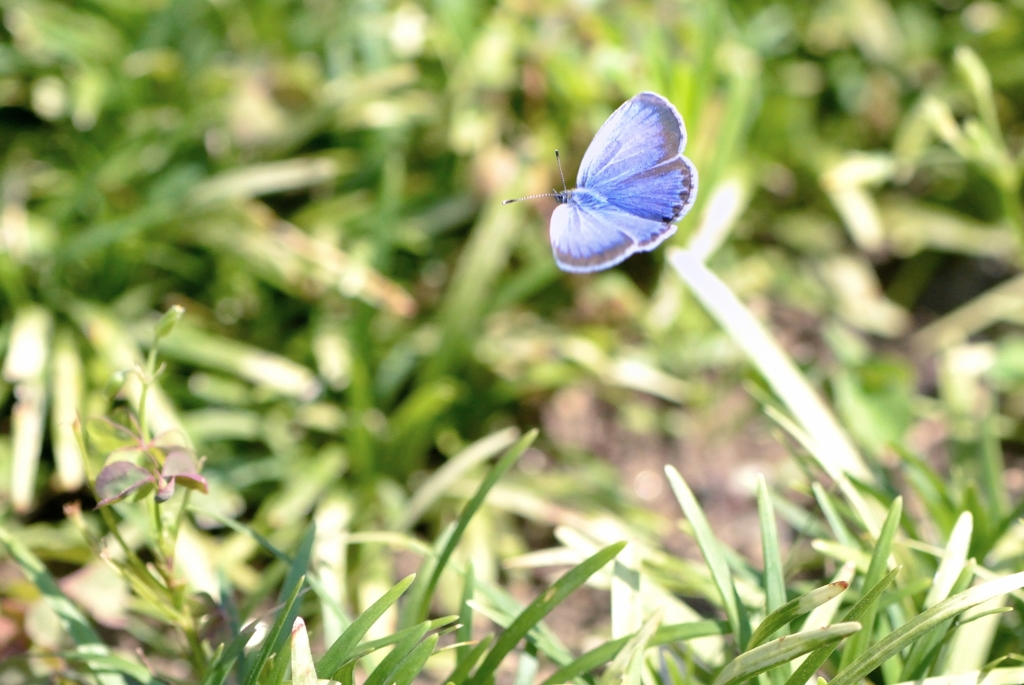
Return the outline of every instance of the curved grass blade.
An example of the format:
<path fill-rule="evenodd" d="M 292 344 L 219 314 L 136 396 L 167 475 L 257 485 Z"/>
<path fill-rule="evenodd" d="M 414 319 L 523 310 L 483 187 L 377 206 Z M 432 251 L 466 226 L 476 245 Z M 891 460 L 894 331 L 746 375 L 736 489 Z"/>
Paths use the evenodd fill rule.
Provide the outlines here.
<path fill-rule="evenodd" d="M 632 637 L 626 636 L 607 642 L 583 654 L 548 677 L 541 685 L 554 685 L 572 680 L 612 660 Z M 649 646 L 654 647 L 702 637 L 727 634 L 731 627 L 724 621 L 706 620 L 702 621 L 660 627 L 650 640 Z"/>
<path fill-rule="evenodd" d="M 675 467 L 667 466 L 665 470 L 672 489 L 686 517 L 692 526 L 694 534 L 719 593 L 727 617 L 738 645 L 744 649 L 750 635 L 750 628 L 744 607 L 740 601 L 725 557 L 696 498 Z"/>
<path fill-rule="evenodd" d="M 304 576 L 300 576 L 290 594 L 256 656 L 247 666 L 244 685 L 256 685 L 263 669 L 274 649 L 279 637 L 284 630 L 287 621 L 292 611 L 304 583 Z"/>
<path fill-rule="evenodd" d="M 429 636 L 418 645 L 402 662 L 392 678 L 394 685 L 410 685 L 421 673 L 426 662 L 434 652 L 439 636 L 435 634 Z"/>
<path fill-rule="evenodd" d="M 763 474 L 759 474 L 757 486 L 757 499 L 762 545 L 762 553 L 764 568 L 764 586 L 766 598 L 766 613 L 771 614 L 784 605 L 786 601 L 786 593 L 783 566 L 776 524 L 774 508 L 765 478 Z"/>
<path fill-rule="evenodd" d="M 723 668 L 712 685 L 735 685 L 777 666 L 787 663 L 800 656 L 828 644 L 837 642 L 843 638 L 860 630 L 862 624 L 855 622 L 837 624 L 814 631 L 785 636 L 739 655 Z"/>
<path fill-rule="evenodd" d="M 844 622 L 856 621 L 867 611 L 869 607 L 876 606 L 883 593 L 893 581 L 900 570 L 900 566 L 892 570 L 864 595 L 844 617 Z M 835 643 L 817 649 L 813 651 L 787 681 L 784 685 L 803 685 L 809 681 L 817 670 L 828 658 L 836 648 Z"/>
<path fill-rule="evenodd" d="M 468 677 L 471 670 L 483 656 L 493 641 L 494 635 L 487 635 L 477 644 L 472 649 L 466 657 L 458 657 L 457 665 L 449 677 L 443 681 L 449 685 L 462 685 Z"/>
<path fill-rule="evenodd" d="M 874 587 L 886 573 L 894 539 L 897 531 L 902 513 L 902 497 L 897 497 L 892 503 L 875 545 L 866 575 L 863 582 L 863 587 Z M 844 649 L 841 661 L 840 670 L 866 651 L 873 637 L 877 606 L 873 604 L 866 608 L 862 620 L 865 628 L 863 632 L 850 640 Z"/>
<path fill-rule="evenodd" d="M 662 619 L 662 612 L 659 610 L 647 620 L 640 630 L 630 637 L 622 650 L 616 656 L 602 675 L 597 685 L 612 685 L 617 682 L 626 685 L 639 685 L 644 653 L 648 646 Z"/>
<path fill-rule="evenodd" d="M 604 548 L 566 573 L 527 607 L 499 637 L 479 668 L 469 681 L 475 685 L 481 685 L 489 680 L 500 663 L 519 641 L 557 605 L 595 573 L 613 559 L 627 543 L 621 542 Z"/>
<path fill-rule="evenodd" d="M 848 588 L 848 582 L 838 581 L 815 589 L 787 603 L 767 616 L 754 632 L 747 647 L 752 648 L 764 643 L 781 628 L 815 608 L 836 597 Z"/>
<path fill-rule="evenodd" d="M 384 658 L 367 678 L 363 685 L 384 685 L 390 682 L 402 663 L 421 643 L 429 628 L 429 624 L 425 622 L 414 627 Z"/>
<path fill-rule="evenodd" d="M 349 626 L 328 650 L 317 664 L 317 674 L 319 678 L 327 678 L 334 674 L 349 658 L 364 635 L 388 608 L 393 605 L 412 583 L 416 576 L 412 574 L 403 579 L 388 591 L 352 622 Z"/>
<path fill-rule="evenodd" d="M 515 463 L 530 446 L 536 438 L 539 432 L 535 429 L 530 431 L 517 441 L 498 461 L 481 484 L 472 498 L 463 509 L 452 532 L 448 536 L 445 544 L 433 563 L 433 569 L 428 579 L 413 589 L 409 601 L 411 619 L 402 622 L 408 624 L 421 622 L 428 614 L 429 603 L 440 577 L 471 519 L 479 509 L 490 490 L 497 482 Z"/>
<path fill-rule="evenodd" d="M 830 685 L 854 685 L 891 657 L 949 619 L 976 605 L 998 596 L 1018 590 L 1024 586 L 1024 572 L 1020 572 L 969 589 L 941 602 L 912 619 L 887 635 L 830 681 Z"/>

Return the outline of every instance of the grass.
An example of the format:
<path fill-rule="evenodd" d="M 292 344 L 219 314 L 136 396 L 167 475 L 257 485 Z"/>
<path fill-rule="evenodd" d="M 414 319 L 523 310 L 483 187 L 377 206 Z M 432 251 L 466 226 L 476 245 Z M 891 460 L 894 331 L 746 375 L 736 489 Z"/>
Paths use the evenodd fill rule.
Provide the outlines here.
<path fill-rule="evenodd" d="M 801 685 L 819 675 L 838 683 L 1007 683 L 1021 680 L 1021 466 L 1021 305 L 1024 13 L 1013 3 L 768 2 L 483 4 L 457 0 L 387 3 L 11 0 L 0 5 L 7 40 L 0 44 L 0 347 L 5 418 L 0 430 L 0 677 L 6 682 L 316 682 L 317 677 L 364 683 L 600 682 Z M 645 88 L 665 94 L 683 113 L 702 189 L 672 246 L 592 277 L 565 277 L 554 267 L 543 226 L 549 206 L 499 203 L 558 184 L 551 150 L 560 149 L 570 178 L 596 128 L 620 101 Z M 749 490 L 758 523 L 743 533 L 761 558 L 741 555 L 710 506 L 727 495 L 723 483 L 708 490 L 671 465 L 663 479 L 674 497 L 648 507 L 625 488 L 623 460 L 601 461 L 629 443 L 699 445 L 742 387 L 743 409 L 727 440 L 743 450 L 742 431 L 773 434 L 787 461 Z M 550 408 L 572 391 L 594 400 L 572 428 L 622 438 L 624 446 L 559 440 Z M 607 593 L 610 612 L 566 635 L 557 612 Z M 678 527 L 694 540 L 701 556 L 679 554 Z"/>

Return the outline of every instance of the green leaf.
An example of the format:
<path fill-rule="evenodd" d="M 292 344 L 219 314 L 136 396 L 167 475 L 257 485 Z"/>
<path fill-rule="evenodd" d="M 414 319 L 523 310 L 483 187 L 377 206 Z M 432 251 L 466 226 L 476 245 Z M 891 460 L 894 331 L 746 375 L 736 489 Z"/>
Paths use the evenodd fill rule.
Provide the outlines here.
<path fill-rule="evenodd" d="M 34 586 L 38 589 L 51 609 L 57 614 L 63 628 L 70 636 L 77 646 L 76 650 L 81 658 L 90 658 L 109 659 L 114 657 L 87 619 L 60 589 L 56 581 L 39 558 L 32 551 L 5 528 L 0 525 L 0 543 L 6 547 L 11 558 Z M 98 672 L 96 676 L 101 685 L 125 685 L 125 681 L 119 672 Z M 101 666 L 113 662 L 100 662 Z"/>
<path fill-rule="evenodd" d="M 330 678 L 347 661 L 359 642 L 365 634 L 387 609 L 393 605 L 409 587 L 415 579 L 415 574 L 406 577 L 389 590 L 366 610 L 356 618 L 328 650 L 317 664 L 317 672 L 318 678 Z"/>
<path fill-rule="evenodd" d="M 855 633 L 862 628 L 858 622 L 846 622 L 813 631 L 785 636 L 741 654 L 724 667 L 714 681 L 712 685 L 735 685 L 777 666 L 787 663 L 800 656 L 827 644 L 835 643 L 847 636 Z"/>
<path fill-rule="evenodd" d="M 776 525 L 775 514 L 769 491 L 763 474 L 758 475 L 757 498 L 762 547 L 762 555 L 764 567 L 764 587 L 766 599 L 766 614 L 772 614 L 786 603 L 786 593 L 783 566 Z M 768 634 L 761 640 L 747 646 L 755 646 L 770 638 L 773 634 Z M 761 625 L 765 625 L 767 619 Z"/>
<path fill-rule="evenodd" d="M 421 642 L 429 629 L 429 622 L 423 622 L 409 631 L 407 635 L 400 640 L 369 675 L 363 685 L 385 685 L 390 682 L 402 663 L 416 648 Z M 436 644 L 436 635 L 433 640 Z"/>
<path fill-rule="evenodd" d="M 501 635 L 477 671 L 469 681 L 475 685 L 483 685 L 491 676 L 505 657 L 525 635 L 572 592 L 615 557 L 627 543 L 621 542 L 604 548 L 569 571 L 531 603 Z"/>
<path fill-rule="evenodd" d="M 675 496 L 692 527 L 695 537 L 707 564 L 719 593 L 722 604 L 736 640 L 741 649 L 747 644 L 750 634 L 750 626 L 743 606 L 739 599 L 727 562 L 700 506 L 692 492 L 675 467 L 667 466 L 665 470 Z"/>
<path fill-rule="evenodd" d="M 786 682 L 785 685 L 805 685 L 836 648 L 836 644 L 831 644 L 819 648 L 812 652 Z M 901 567 L 892 570 L 863 596 L 846 615 L 843 620 L 844 622 L 857 621 L 870 607 L 875 606 L 888 586 L 893 582 Z"/>
<path fill-rule="evenodd" d="M 487 651 L 494 639 L 494 635 L 487 635 L 475 645 L 465 657 L 457 657 L 457 664 L 452 673 L 444 682 L 451 685 L 462 685 L 468 677 L 471 670 L 479 661 Z"/>
<path fill-rule="evenodd" d="M 1024 571 L 992 581 L 957 594 L 929 609 L 894 630 L 879 641 L 846 668 L 841 670 L 829 685 L 854 685 L 890 658 L 949 619 L 976 605 L 998 596 L 1009 593 L 1024 587 Z"/>
<path fill-rule="evenodd" d="M 839 581 L 815 589 L 787 603 L 767 616 L 754 632 L 748 644 L 748 648 L 752 648 L 764 643 L 781 628 L 808 612 L 843 593 L 848 587 L 848 583 Z"/>
<path fill-rule="evenodd" d="M 867 573 L 863 582 L 864 587 L 874 587 L 886 573 L 891 553 L 894 538 L 899 526 L 902 513 L 902 497 L 897 497 L 892 504 L 874 547 Z M 848 641 L 843 653 L 840 668 L 844 667 L 864 652 L 872 640 L 877 608 L 874 604 L 866 608 L 862 621 L 865 631 Z"/>
<path fill-rule="evenodd" d="M 418 623 L 426 617 L 434 590 L 449 560 L 471 519 L 482 505 L 488 493 L 493 487 L 526 451 L 537 437 L 538 431 L 534 429 L 527 433 L 512 446 L 493 467 L 470 500 L 463 509 L 451 534 L 447 536 L 445 544 L 433 563 L 433 570 L 426 582 L 414 588 L 409 599 L 410 611 L 409 615 L 413 620 L 406 620 L 402 623 Z"/>
<path fill-rule="evenodd" d="M 435 634 L 429 636 L 418 645 L 402 662 L 392 678 L 394 685 L 409 685 L 421 675 L 426 662 L 434 652 L 439 636 Z"/>
<path fill-rule="evenodd" d="M 273 654 L 280 635 L 285 632 L 285 627 L 297 599 L 302 589 L 304 577 L 300 577 L 297 583 L 295 583 L 291 593 L 263 642 L 261 647 L 256 656 L 247 665 L 245 677 L 243 681 L 244 685 L 256 685 L 269 658 Z"/>
<path fill-rule="evenodd" d="M 605 643 L 585 653 L 570 663 L 560 668 L 545 680 L 541 685 L 554 685 L 567 682 L 592 670 L 606 663 L 615 657 L 630 640 L 630 635 Z M 726 634 L 730 629 L 727 623 L 720 621 L 707 620 L 659 627 L 648 644 L 652 647 L 671 644 L 697 638 Z"/>

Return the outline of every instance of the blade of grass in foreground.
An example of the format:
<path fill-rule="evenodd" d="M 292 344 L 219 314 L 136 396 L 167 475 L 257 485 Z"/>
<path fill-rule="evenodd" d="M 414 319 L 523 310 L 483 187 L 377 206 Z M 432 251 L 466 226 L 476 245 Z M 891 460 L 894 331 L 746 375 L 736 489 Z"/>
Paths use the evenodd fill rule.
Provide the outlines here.
<path fill-rule="evenodd" d="M 26 546 L 6 529 L 0 525 L 0 542 L 7 550 L 11 557 L 28 579 L 41 593 L 50 607 L 58 616 L 64 629 L 76 643 L 79 656 L 87 661 L 94 657 L 101 659 L 106 665 L 119 663 L 111 659 L 113 655 L 94 630 L 88 620 L 60 589 L 56 581 L 39 558 Z M 97 681 L 104 685 L 125 685 L 125 681 L 120 673 L 96 672 Z"/>
<path fill-rule="evenodd" d="M 764 585 L 766 600 L 766 614 L 770 615 L 786 603 L 786 596 L 783 566 L 776 525 L 774 508 L 764 475 L 758 474 L 757 497 L 762 546 L 762 554 L 764 569 Z M 765 640 L 772 636 L 764 635 Z"/>
<path fill-rule="evenodd" d="M 677 470 L 668 465 L 665 470 L 672 489 L 687 519 L 693 528 L 694 534 L 719 593 L 728 620 L 739 648 L 744 649 L 750 637 L 750 627 L 748 618 L 742 604 L 739 600 L 728 564 L 720 547 L 696 498 Z"/>
<path fill-rule="evenodd" d="M 749 651 L 738 656 L 725 666 L 716 678 L 713 685 L 733 685 L 751 678 L 772 668 L 789 662 L 798 657 L 824 645 L 837 642 L 843 638 L 860 630 L 862 626 L 856 622 L 848 622 L 833 625 L 816 631 L 785 636 Z"/>
<path fill-rule="evenodd" d="M 881 639 L 847 668 L 842 670 L 830 681 L 830 685 L 854 685 L 891 657 L 949 619 L 972 607 L 998 596 L 1009 593 L 1024 587 L 1024 572 L 1020 572 L 972 588 L 947 599 L 920 614 Z"/>
<path fill-rule="evenodd" d="M 420 622 L 426 617 L 434 590 L 455 548 L 472 518 L 481 506 L 488 493 L 493 487 L 527 450 L 536 438 L 539 432 L 535 429 L 530 431 L 516 442 L 494 466 L 480 485 L 473 497 L 466 505 L 461 512 L 454 529 L 447 537 L 446 542 L 433 564 L 433 570 L 427 581 L 421 585 L 414 587 L 409 600 L 410 612 L 402 623 L 406 625 Z"/>
<path fill-rule="evenodd" d="M 820 605 L 836 597 L 848 588 L 848 584 L 844 582 L 836 582 L 815 589 L 787 603 L 767 616 L 754 632 L 747 647 L 752 648 L 764 643 L 781 628 Z"/>
<path fill-rule="evenodd" d="M 388 608 L 393 605 L 412 583 L 415 578 L 415 573 L 403 579 L 388 591 L 352 622 L 349 626 L 328 650 L 317 665 L 317 673 L 319 678 L 327 678 L 331 676 L 347 661 L 364 635 Z"/>
<path fill-rule="evenodd" d="M 565 574 L 526 608 L 501 635 L 477 671 L 468 682 L 474 685 L 481 685 L 489 681 L 494 672 L 505 657 L 526 634 L 573 591 L 584 584 L 586 580 L 608 563 L 622 550 L 626 543 L 620 542 L 604 548 Z"/>
<path fill-rule="evenodd" d="M 850 482 L 849 475 L 869 483 L 874 481 L 873 476 L 829 409 L 766 329 L 715 274 L 692 252 L 671 247 L 668 252 L 669 261 L 707 311 L 725 330 L 736 345 L 740 347 L 811 438 L 816 448 L 811 453 L 819 464 L 838 484 L 872 535 L 876 535 L 879 527 L 876 514 Z"/>
<path fill-rule="evenodd" d="M 813 651 L 787 681 L 785 685 L 803 685 L 809 681 L 817 670 L 828 658 L 836 648 L 836 644 L 834 643 L 819 648 Z M 892 570 L 863 596 L 844 618 L 844 622 L 856 621 L 871 607 L 875 606 L 884 591 L 895 578 L 901 568 L 898 567 Z"/>
<path fill-rule="evenodd" d="M 618 639 L 610 641 L 583 654 L 548 677 L 541 685 L 555 685 L 569 681 L 607 663 L 616 656 L 632 637 L 625 636 Z M 726 634 L 731 629 L 726 622 L 713 620 L 705 620 L 691 623 L 663 626 L 657 630 L 647 646 L 654 647 L 709 636 Z"/>
<path fill-rule="evenodd" d="M 897 497 L 892 504 L 874 549 L 866 576 L 863 582 L 863 587 L 874 587 L 886 573 L 894 539 L 897 531 L 902 514 L 902 498 Z M 875 620 L 877 613 L 877 605 L 869 605 L 866 609 L 861 620 L 865 628 L 864 632 L 848 641 L 842 657 L 840 669 L 846 666 L 866 650 L 873 636 Z"/>
<path fill-rule="evenodd" d="M 304 584 L 304 576 L 300 576 L 295 583 L 291 593 L 270 630 L 254 660 L 249 664 L 243 685 L 254 685 L 258 682 L 264 667 L 274 650 L 279 636 L 284 633 L 297 598 Z"/>

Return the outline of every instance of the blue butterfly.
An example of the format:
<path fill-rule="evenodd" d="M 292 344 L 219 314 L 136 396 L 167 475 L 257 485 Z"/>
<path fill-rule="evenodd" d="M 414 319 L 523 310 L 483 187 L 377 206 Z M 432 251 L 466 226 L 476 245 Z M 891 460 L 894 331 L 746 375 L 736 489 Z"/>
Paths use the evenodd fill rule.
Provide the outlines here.
<path fill-rule="evenodd" d="M 564 271 L 576 273 L 594 272 L 617 265 L 635 252 L 652 250 L 676 232 L 675 223 L 687 213 L 696 199 L 698 180 L 697 171 L 691 161 L 682 154 L 686 144 L 685 124 L 676 108 L 665 98 L 653 92 L 642 92 L 621 105 L 600 128 L 584 156 L 578 173 L 576 189 L 509 200 L 503 204 L 533 197 L 554 197 L 559 204 L 551 216 L 550 235 L 556 265 Z"/>

